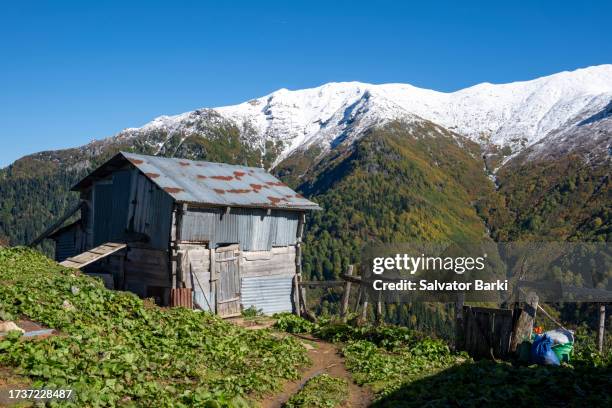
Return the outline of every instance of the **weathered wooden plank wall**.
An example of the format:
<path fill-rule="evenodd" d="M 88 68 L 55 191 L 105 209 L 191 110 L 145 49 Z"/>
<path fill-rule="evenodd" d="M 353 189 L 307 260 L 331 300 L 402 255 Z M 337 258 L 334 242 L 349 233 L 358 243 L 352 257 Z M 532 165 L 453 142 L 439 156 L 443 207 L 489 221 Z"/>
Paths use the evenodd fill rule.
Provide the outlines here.
<path fill-rule="evenodd" d="M 463 349 L 469 353 L 473 358 L 503 358 L 507 357 L 509 353 L 513 318 L 513 314 L 512 310 L 506 309 L 497 309 L 463 306 Z"/>
<path fill-rule="evenodd" d="M 271 276 L 288 275 L 293 276 L 296 272 L 295 258 L 296 256 L 296 250 L 294 246 L 284 247 L 273 248 L 269 251 L 250 251 L 242 252 L 241 273 L 241 277 L 260 276 Z"/>

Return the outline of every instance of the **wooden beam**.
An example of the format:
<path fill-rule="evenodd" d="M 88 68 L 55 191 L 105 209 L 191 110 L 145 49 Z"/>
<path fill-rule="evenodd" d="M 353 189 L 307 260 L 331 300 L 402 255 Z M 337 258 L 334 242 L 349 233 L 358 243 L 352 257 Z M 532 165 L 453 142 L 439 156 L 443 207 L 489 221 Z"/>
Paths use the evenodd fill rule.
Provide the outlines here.
<path fill-rule="evenodd" d="M 305 220 L 305 212 L 302 212 L 299 216 L 298 220 L 297 237 L 296 236 L 298 243 L 302 242 Z"/>
<path fill-rule="evenodd" d="M 346 281 L 302 281 L 298 284 L 303 287 L 324 287 L 337 286 L 346 285 Z"/>
<path fill-rule="evenodd" d="M 355 313 L 358 313 L 359 306 L 360 306 L 363 293 L 363 289 L 360 284 L 358 287 L 357 294 L 357 299 L 355 305 Z"/>
<path fill-rule="evenodd" d="M 127 244 L 113 243 L 107 243 L 75 256 L 71 257 L 60 263 L 60 265 L 77 269 L 79 269 L 98 261 L 111 255 L 127 247 Z"/>
<path fill-rule="evenodd" d="M 383 321 L 382 299 L 382 291 L 378 291 L 377 295 L 376 312 L 376 324 L 380 325 Z"/>
<path fill-rule="evenodd" d="M 302 317 L 309 317 L 310 315 L 307 306 L 306 290 L 304 286 L 301 285 L 302 281 L 302 250 L 300 241 L 298 241 L 296 245 L 296 264 L 298 280 L 298 286 L 300 290 L 299 296 L 301 301 L 301 309 L 299 312 Z"/>
<path fill-rule="evenodd" d="M 302 270 L 301 237 L 303 225 L 303 219 L 300 215 L 298 221 L 298 226 L 296 234 L 296 252 L 295 256 L 296 272 L 296 276 L 295 280 L 296 286 L 296 293 L 297 307 L 296 312 L 298 316 L 306 316 L 306 296 L 305 287 L 301 286 L 302 280 Z"/>
<path fill-rule="evenodd" d="M 606 308 L 605 304 L 601 304 L 599 308 L 599 317 L 598 340 L 598 349 L 600 354 L 604 353 L 603 352 L 604 339 L 605 329 L 605 322 Z"/>
<path fill-rule="evenodd" d="M 456 322 L 455 335 L 455 350 L 463 350 L 464 346 L 464 319 L 463 310 L 465 299 L 465 295 L 462 291 L 457 294 L 457 299 L 455 305 Z"/>
<path fill-rule="evenodd" d="M 297 273 L 297 280 L 299 289 L 300 305 L 299 315 L 303 317 L 305 317 L 307 313 L 307 303 L 306 292 L 305 287 L 301 284 L 303 283 L 301 273 Z"/>
<path fill-rule="evenodd" d="M 298 276 L 296 273 L 293 277 L 292 281 L 293 289 L 293 298 L 292 296 L 294 314 L 298 315 L 299 317 L 300 311 L 300 295 L 299 297 L 300 289 L 298 280 Z"/>
<path fill-rule="evenodd" d="M 344 274 L 346 275 L 341 275 L 341 279 L 342 279 L 349 282 L 355 283 L 360 285 L 363 283 L 365 283 L 360 276 L 354 276 L 348 275 Z"/>
<path fill-rule="evenodd" d="M 360 318 L 360 323 L 365 323 L 367 319 L 368 299 L 368 290 L 364 288 L 363 291 L 363 299 L 362 310 Z"/>
<path fill-rule="evenodd" d="M 61 227 L 63 223 L 75 213 L 82 207 L 83 203 L 81 200 L 77 205 L 68 210 L 65 214 L 49 227 L 46 229 L 35 239 L 27 246 L 34 247 L 40 243 L 51 234 L 60 227 Z"/>
<path fill-rule="evenodd" d="M 217 302 L 218 298 L 218 292 L 217 287 L 218 281 L 216 265 L 216 260 L 215 249 L 211 246 L 209 247 L 210 263 L 210 287 L 211 293 L 215 293 L 215 300 L 214 305 L 210 305 L 212 313 L 217 314 L 218 312 Z"/>
<path fill-rule="evenodd" d="M 370 279 L 364 279 L 360 276 L 352 276 L 344 274 L 339 277 L 345 281 L 349 281 L 353 283 L 370 285 L 371 284 L 376 280 L 384 281 L 385 282 L 398 282 L 398 279 L 386 278 L 382 276 L 377 276 L 375 280 Z"/>
<path fill-rule="evenodd" d="M 347 321 L 349 300 L 351 288 L 351 282 L 347 280 L 345 283 L 345 287 L 342 300 L 341 314 L 343 323 Z M 349 265 L 348 270 L 346 274 L 348 276 L 352 276 L 353 272 L 353 265 Z"/>
<path fill-rule="evenodd" d="M 180 251 L 179 250 L 176 254 L 176 278 L 177 284 L 176 288 L 184 288 L 186 287 L 185 282 L 186 279 L 185 272 L 183 269 L 184 256 L 184 253 Z"/>
<path fill-rule="evenodd" d="M 307 304 L 307 302 L 305 286 L 301 285 L 302 282 L 300 282 L 299 281 L 301 290 L 300 295 L 302 299 L 302 305 L 303 309 L 301 312 L 301 316 L 309 320 L 314 322 L 316 321 L 316 317 L 314 313 L 308 309 Z M 301 275 L 298 275 L 298 279 L 301 280 Z"/>

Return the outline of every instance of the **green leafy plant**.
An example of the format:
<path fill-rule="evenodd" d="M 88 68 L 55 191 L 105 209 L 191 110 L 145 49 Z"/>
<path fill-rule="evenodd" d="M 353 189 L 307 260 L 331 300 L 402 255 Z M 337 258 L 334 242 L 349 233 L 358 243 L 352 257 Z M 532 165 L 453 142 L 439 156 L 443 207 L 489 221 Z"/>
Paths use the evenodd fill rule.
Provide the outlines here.
<path fill-rule="evenodd" d="M 33 388 L 72 388 L 76 399 L 62 403 L 69 406 L 87 407 L 92 406 L 213 406 L 225 407 L 244 406 L 248 398 L 275 391 L 284 380 L 298 378 L 300 367 L 308 363 L 306 349 L 292 337 L 279 338 L 268 330 L 248 330 L 229 323 L 213 315 L 180 308 L 162 309 L 129 293 L 106 290 L 100 281 L 62 267 L 31 249 L 0 249 L 0 309 L 13 316 L 24 317 L 58 330 L 61 334 L 38 340 L 23 340 L 12 333 L 0 341 L 0 364 L 29 379 Z M 71 304 L 70 308 L 62 307 L 65 301 Z"/>
<path fill-rule="evenodd" d="M 432 374 L 466 360 L 467 356 L 450 352 L 449 348 L 441 340 L 426 339 L 414 343 L 410 346 L 396 347 L 391 351 L 366 340 L 351 341 L 342 349 L 346 362 L 347 367 L 352 373 L 355 380 L 358 384 L 367 384 L 382 397 L 400 388 L 403 384 Z"/>
<path fill-rule="evenodd" d="M 273 317 L 277 319 L 276 324 L 275 322 L 274 327 L 278 329 L 286 332 L 295 334 L 304 333 L 311 333 L 315 329 L 316 325 L 313 323 L 293 314 L 289 313 L 281 313 L 279 314 L 275 314 Z"/>
<path fill-rule="evenodd" d="M 246 318 L 253 318 L 264 315 L 261 309 L 258 309 L 254 306 L 250 306 L 252 307 L 247 308 L 242 311 L 241 315 Z"/>
<path fill-rule="evenodd" d="M 326 374 L 321 374 L 310 379 L 298 393 L 294 394 L 284 406 L 286 408 L 333 408 L 341 406 L 346 401 L 348 394 L 348 384 L 346 380 L 330 376 Z"/>
<path fill-rule="evenodd" d="M 603 353 L 599 353 L 596 341 L 596 333 L 584 325 L 577 327 L 575 333 L 574 352 L 572 357 L 571 366 L 592 367 L 612 367 L 612 339 L 610 335 L 606 336 L 607 340 L 604 345 L 604 349 Z"/>

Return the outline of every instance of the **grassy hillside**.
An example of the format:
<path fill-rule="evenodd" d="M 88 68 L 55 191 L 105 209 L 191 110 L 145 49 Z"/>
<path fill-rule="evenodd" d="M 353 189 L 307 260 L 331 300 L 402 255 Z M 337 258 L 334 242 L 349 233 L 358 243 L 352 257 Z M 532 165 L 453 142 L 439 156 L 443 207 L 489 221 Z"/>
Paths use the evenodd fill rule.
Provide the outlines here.
<path fill-rule="evenodd" d="M 58 330 L 59 335 L 40 340 L 23 340 L 13 335 L 0 340 L 0 369 L 8 368 L 19 378 L 34 387 L 73 388 L 77 398 L 68 405 L 81 407 L 92 406 L 186 406 L 227 407 L 244 405 L 244 398 L 277 390 L 282 380 L 297 378 L 299 366 L 307 364 L 306 350 L 291 337 L 273 336 L 269 330 L 248 330 L 235 326 L 209 314 L 179 308 L 161 309 L 128 293 L 106 290 L 100 282 L 62 267 L 33 251 L 18 249 L 0 249 L 0 319 L 14 319 L 27 318 Z"/>
<path fill-rule="evenodd" d="M 359 264 L 363 246 L 367 244 L 412 242 L 420 240 L 442 242 L 450 240 L 476 242 L 488 239 L 486 224 L 478 213 L 498 200 L 493 184 L 485 175 L 479 145 L 428 122 L 412 123 L 395 122 L 384 127 L 372 129 L 351 146 L 340 146 L 312 163 L 320 152 L 317 148 L 296 154 L 280 164 L 275 171 L 291 184 L 301 179 L 298 190 L 319 204 L 324 210 L 310 214 L 307 220 L 303 261 L 303 269 L 307 279 L 336 280 L 351 264 Z M 391 305 L 385 305 L 383 312 L 385 321 L 448 337 L 453 335 L 452 314 L 442 305 Z M 341 292 L 333 289 L 311 289 L 309 293 L 310 307 L 318 313 L 337 313 Z M 306 165 L 310 160 L 309 170 L 305 171 Z"/>
<path fill-rule="evenodd" d="M 612 168 L 609 159 L 597 164 L 586 163 L 582 156 L 573 155 L 555 159 L 525 161 L 520 156 L 501 169 L 498 174 L 499 192 L 503 197 L 507 212 L 511 217 L 502 221 L 491 220 L 493 233 L 497 239 L 502 241 L 525 240 L 593 241 L 606 242 L 612 241 L 612 182 L 610 178 Z"/>
<path fill-rule="evenodd" d="M 439 241 L 464 240 L 477 242 L 487 237 L 486 226 L 477 213 L 477 202 L 491 200 L 493 185 L 483 172 L 478 146 L 431 124 L 410 124 L 395 123 L 383 128 L 371 130 L 353 146 L 333 151 L 306 174 L 298 189 L 322 206 L 324 210 L 312 214 L 308 219 L 304 260 L 304 271 L 316 279 L 334 279 L 350 264 L 359 261 L 360 250 L 365 243 L 408 242 L 416 240 Z M 279 173 L 302 161 L 299 157 L 281 164 Z"/>
<path fill-rule="evenodd" d="M 319 338 L 339 343 L 348 369 L 357 383 L 371 387 L 377 397 L 371 407 L 399 408 L 410 407 L 480 407 L 485 406 L 518 407 L 538 407 L 543 406 L 566 407 L 609 407 L 612 402 L 612 397 L 609 391 L 612 387 L 612 352 L 602 356 L 594 352 L 594 336 L 592 332 L 586 336 L 578 329 L 576 348 L 572 363 L 557 367 L 533 365 L 527 366 L 514 362 L 482 360 L 474 361 L 464 353 L 453 352 L 444 341 L 428 337 L 419 332 L 396 326 L 373 326 L 355 327 L 345 324 L 323 320 L 314 324 L 295 316 L 284 315 L 277 321 L 277 327 L 292 333 L 310 333 Z"/>

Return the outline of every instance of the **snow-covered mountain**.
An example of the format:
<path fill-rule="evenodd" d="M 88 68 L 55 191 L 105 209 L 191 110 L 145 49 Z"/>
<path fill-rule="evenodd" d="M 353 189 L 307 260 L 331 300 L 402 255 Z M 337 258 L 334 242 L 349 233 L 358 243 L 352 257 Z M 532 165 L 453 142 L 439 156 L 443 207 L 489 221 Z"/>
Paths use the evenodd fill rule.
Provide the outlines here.
<path fill-rule="evenodd" d="M 141 127 L 127 129 L 114 136 L 71 149 L 41 152 L 23 157 L 0 172 L 0 191 L 3 198 L 0 214 L 0 241 L 5 235 L 14 243 L 25 244 L 42 231 L 49 220 L 58 218 L 78 197 L 67 192 L 72 184 L 121 150 L 264 167 L 326 208 L 321 223 L 332 230 L 352 231 L 372 238 L 398 229 L 402 237 L 440 238 L 453 231 L 463 237 L 489 232 L 498 240 L 549 237 L 610 241 L 610 167 L 612 163 L 612 65 L 601 65 L 527 81 L 501 85 L 481 84 L 449 94 L 402 84 L 329 83 L 316 88 L 292 91 L 281 89 L 269 95 L 232 106 L 200 109 L 174 116 L 162 116 Z M 398 120 L 392 126 L 372 132 L 374 127 Z M 487 181 L 487 175 L 495 181 L 495 187 Z"/>
<path fill-rule="evenodd" d="M 484 83 L 451 93 L 418 88 L 407 84 L 384 84 L 378 85 L 356 82 L 330 83 L 314 88 L 293 91 L 281 89 L 268 95 L 236 105 L 194 111 L 174 116 L 162 116 L 140 128 L 126 129 L 116 136 L 122 139 L 154 133 L 158 137 L 150 141 L 162 148 L 166 140 L 180 135 L 183 139 L 194 133 L 205 134 L 208 127 L 232 124 L 241 129 L 243 139 L 253 147 L 263 149 L 271 141 L 282 146 L 276 164 L 296 150 L 316 144 L 325 150 L 359 136 L 367 128 L 393 120 L 415 121 L 426 119 L 487 146 L 510 147 L 514 154 L 538 143 L 534 152 L 544 152 L 557 141 L 562 140 L 570 147 L 577 142 L 571 138 L 572 129 L 599 115 L 601 120 L 606 120 L 605 131 L 612 130 L 612 124 L 605 112 L 612 100 L 612 65 L 607 64 L 560 73 L 528 81 L 499 84 Z"/>

